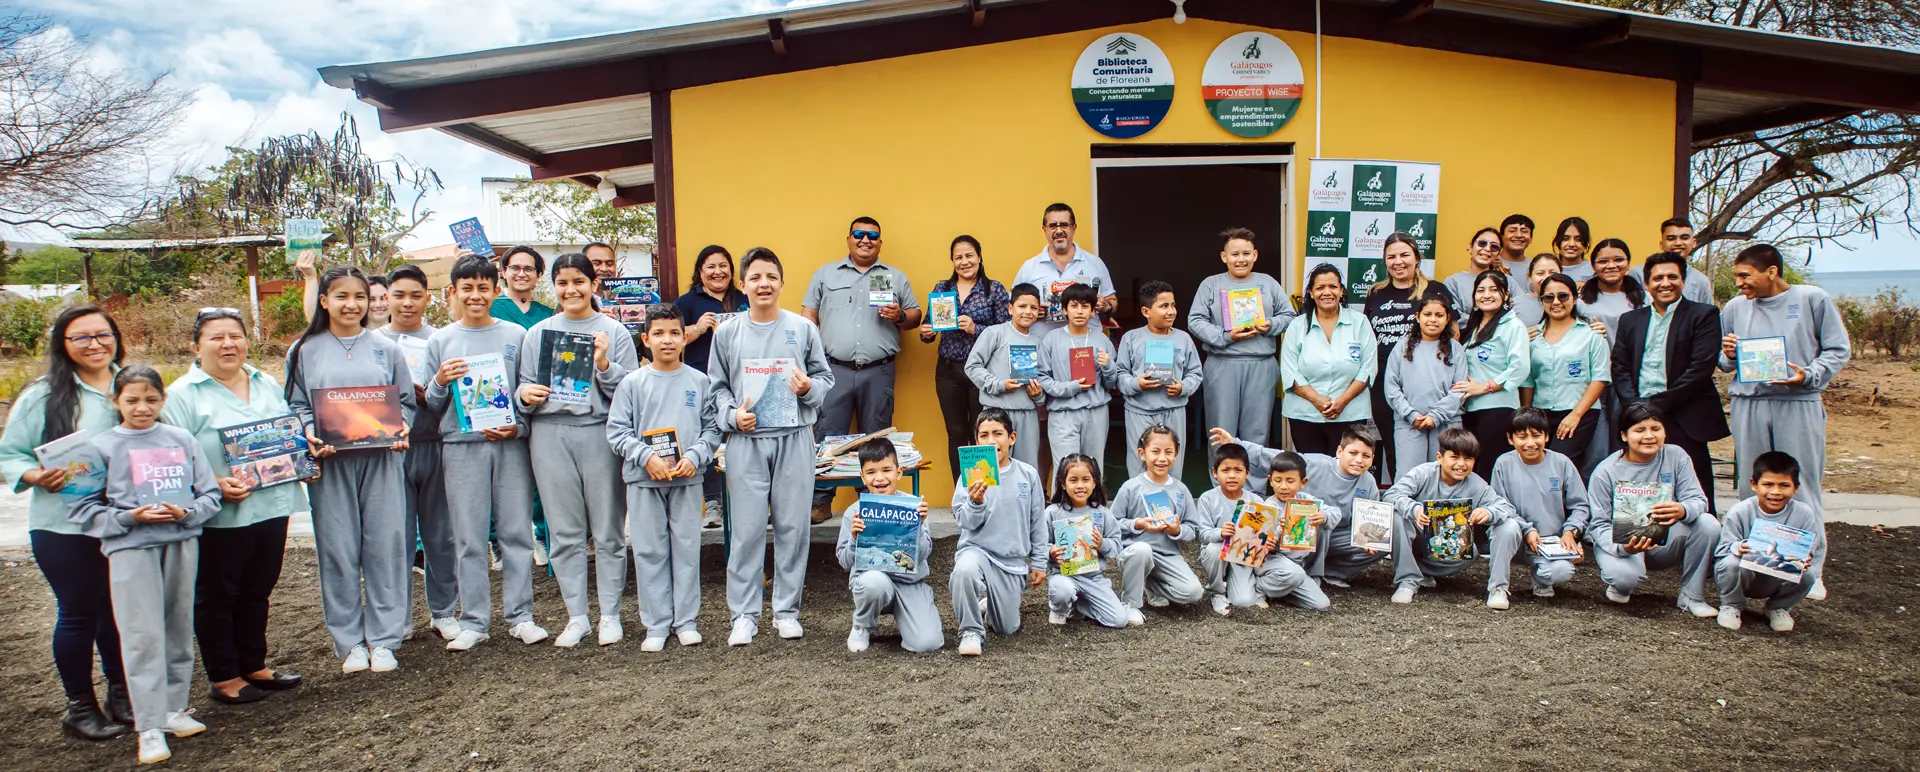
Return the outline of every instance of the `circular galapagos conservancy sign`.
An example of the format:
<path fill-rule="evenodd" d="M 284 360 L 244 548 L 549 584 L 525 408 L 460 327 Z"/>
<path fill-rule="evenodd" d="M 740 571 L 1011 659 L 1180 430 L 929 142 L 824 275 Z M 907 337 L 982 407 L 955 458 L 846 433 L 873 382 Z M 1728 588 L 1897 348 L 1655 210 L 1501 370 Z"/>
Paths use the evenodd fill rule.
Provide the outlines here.
<path fill-rule="evenodd" d="M 1173 67 L 1161 49 L 1146 37 L 1133 33 L 1115 33 L 1101 37 L 1086 48 L 1075 64 L 1071 82 L 1072 97 L 1079 114 L 1091 128 L 1110 138 L 1127 139 L 1138 137 L 1150 131 L 1162 121 L 1170 109 L 1175 88 Z"/>
<path fill-rule="evenodd" d="M 1235 135 L 1248 138 L 1264 137 L 1278 131 L 1297 113 L 1304 93 L 1304 74 L 1299 60 L 1285 42 L 1270 33 L 1250 31 L 1230 36 L 1213 51 L 1203 68 L 1201 85 L 1203 99 L 1210 113 L 1218 124 Z"/>

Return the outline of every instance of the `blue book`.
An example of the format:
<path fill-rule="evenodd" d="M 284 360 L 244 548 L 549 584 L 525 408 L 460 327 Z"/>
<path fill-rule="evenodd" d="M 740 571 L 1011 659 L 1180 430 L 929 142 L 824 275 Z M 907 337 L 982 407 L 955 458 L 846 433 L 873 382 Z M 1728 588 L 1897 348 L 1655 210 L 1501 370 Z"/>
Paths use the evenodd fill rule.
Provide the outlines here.
<path fill-rule="evenodd" d="M 450 229 L 456 244 L 477 256 L 490 258 L 496 256 L 493 248 L 486 236 L 482 225 L 477 217 L 451 223 Z"/>
<path fill-rule="evenodd" d="M 1164 384 L 1176 380 L 1174 367 L 1176 348 L 1174 341 L 1150 339 L 1144 342 L 1142 357 L 1143 369 L 1142 374 L 1153 378 Z"/>
<path fill-rule="evenodd" d="M 1764 519 L 1755 519 L 1746 538 L 1747 553 L 1739 560 L 1741 568 L 1772 577 L 1797 583 L 1803 581 L 1810 559 L 1815 535 L 1811 532 Z"/>
<path fill-rule="evenodd" d="M 1787 379 L 1791 376 L 1786 350 L 1786 341 L 1784 337 L 1764 337 L 1738 340 L 1736 344 L 1737 381 L 1744 383 L 1765 383 Z"/>
<path fill-rule="evenodd" d="M 1148 511 L 1147 518 L 1150 522 L 1156 525 L 1165 525 L 1178 518 L 1178 514 L 1175 510 L 1171 495 L 1162 489 L 1143 494 L 1143 502 Z"/>
<path fill-rule="evenodd" d="M 1037 379 L 1040 365 L 1037 345 L 1029 344 L 1010 344 L 1009 349 L 1009 355 L 1011 363 L 1011 378 L 1025 383 Z"/>
<path fill-rule="evenodd" d="M 914 496 L 870 494 L 860 494 L 859 499 L 859 513 L 864 529 L 856 536 L 852 571 L 874 570 L 910 576 L 918 571 L 920 559 L 919 551 L 922 522 L 917 510 L 921 500 Z"/>

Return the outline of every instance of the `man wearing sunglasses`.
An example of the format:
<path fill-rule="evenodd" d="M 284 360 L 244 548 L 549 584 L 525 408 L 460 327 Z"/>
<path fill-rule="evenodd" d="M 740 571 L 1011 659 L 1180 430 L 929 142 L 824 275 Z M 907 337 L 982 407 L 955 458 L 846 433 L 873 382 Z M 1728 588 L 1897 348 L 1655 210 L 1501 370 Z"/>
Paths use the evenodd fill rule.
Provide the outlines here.
<path fill-rule="evenodd" d="M 895 377 L 895 356 L 899 353 L 901 332 L 918 328 L 923 314 L 906 273 L 879 261 L 882 242 L 879 222 L 864 215 L 851 222 L 846 241 L 847 257 L 820 267 L 812 276 L 802 302 L 802 314 L 817 325 L 834 375 L 834 387 L 827 395 L 815 426 L 815 438 L 851 433 L 857 416 L 858 432 L 870 432 L 892 425 Z M 812 519 L 817 524 L 830 518 L 831 490 L 814 493 Z"/>
<path fill-rule="evenodd" d="M 1040 290 L 1046 313 L 1031 329 L 1032 335 L 1042 338 L 1048 333 L 1065 325 L 1064 306 L 1059 294 L 1074 283 L 1087 284 L 1096 291 L 1095 318 L 1089 323 L 1097 330 L 1101 324 L 1101 315 L 1110 313 L 1118 306 L 1113 281 L 1102 259 L 1079 246 L 1075 240 L 1077 225 L 1074 211 L 1065 203 L 1054 203 L 1043 211 L 1043 233 L 1048 242 L 1044 250 L 1024 263 L 1009 286 L 1025 283 L 1034 285 Z"/>
<path fill-rule="evenodd" d="M 1721 349 L 1721 313 L 1715 305 L 1688 301 L 1682 294 L 1689 268 L 1685 257 L 1673 251 L 1654 255 L 1646 260 L 1648 305 L 1622 314 L 1615 332 L 1611 364 L 1616 404 L 1625 405 L 1645 399 L 1667 413 L 1667 443 L 1684 449 L 1692 461 L 1702 489 L 1708 491 L 1708 514 L 1717 514 L 1712 492 L 1714 480 L 1708 443 L 1731 435 L 1712 375 Z"/>

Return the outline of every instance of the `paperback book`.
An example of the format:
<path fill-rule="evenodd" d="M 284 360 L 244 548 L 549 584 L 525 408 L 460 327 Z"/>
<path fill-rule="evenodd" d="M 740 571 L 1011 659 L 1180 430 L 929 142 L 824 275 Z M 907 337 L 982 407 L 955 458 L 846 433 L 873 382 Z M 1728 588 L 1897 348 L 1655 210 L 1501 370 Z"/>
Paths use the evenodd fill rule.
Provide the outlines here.
<path fill-rule="evenodd" d="M 414 385 L 425 387 L 435 374 L 427 368 L 428 340 L 408 335 L 399 335 L 394 339 L 407 364 L 410 377 Z"/>
<path fill-rule="evenodd" d="M 1395 518 L 1395 509 L 1393 505 L 1382 501 L 1356 498 L 1352 503 L 1353 511 L 1350 530 L 1351 544 L 1355 548 L 1387 552 L 1392 550 L 1392 536 Z"/>
<path fill-rule="evenodd" d="M 391 447 L 398 441 L 404 425 L 403 415 L 397 386 L 379 386 L 349 387 L 316 390 L 311 394 L 316 434 L 323 444 L 342 450 Z"/>
<path fill-rule="evenodd" d="M 876 272 L 868 276 L 869 294 L 869 306 L 876 309 L 896 303 L 897 298 L 891 274 L 884 272 Z"/>
<path fill-rule="evenodd" d="M 309 453 L 309 445 L 296 417 L 289 415 L 277 418 L 240 424 L 218 429 L 223 451 L 232 477 L 239 479 L 250 490 L 258 490 L 319 476 L 317 466 Z"/>
<path fill-rule="evenodd" d="M 479 218 L 475 217 L 452 223 L 450 227 L 451 234 L 458 246 L 467 250 L 476 256 L 490 258 L 496 256 L 493 248 L 486 236 Z"/>
<path fill-rule="evenodd" d="M 745 359 L 741 365 L 742 377 L 738 394 L 745 398 L 748 412 L 756 416 L 756 428 L 788 428 L 801 426 L 798 396 L 794 393 L 790 384 L 791 373 L 798 367 L 794 359 L 782 358 Z"/>
<path fill-rule="evenodd" d="M 1175 343 L 1171 340 L 1148 339 L 1144 344 L 1142 351 L 1143 375 L 1154 378 L 1164 385 L 1176 380 L 1174 364 L 1176 351 Z"/>
<path fill-rule="evenodd" d="M 106 472 L 103 459 L 92 443 L 95 432 L 75 432 L 35 448 L 34 453 L 43 469 L 66 469 L 67 479 L 59 492 L 62 502 L 68 504 L 104 489 L 106 482 Z"/>
<path fill-rule="evenodd" d="M 1578 558 L 1578 553 L 1568 549 L 1560 542 L 1559 538 L 1542 535 L 1538 548 L 1540 557 L 1545 560 L 1556 561 L 1571 561 Z"/>
<path fill-rule="evenodd" d="M 1065 555 L 1059 562 L 1060 573 L 1065 576 L 1096 575 L 1102 571 L 1102 564 L 1093 542 L 1095 523 L 1091 514 L 1071 517 L 1052 522 L 1054 544 L 1064 549 Z"/>
<path fill-rule="evenodd" d="M 1283 518 L 1279 507 L 1259 502 L 1242 501 L 1237 503 L 1233 519 L 1235 530 L 1233 536 L 1223 542 L 1220 556 L 1225 562 L 1257 568 L 1263 565 L 1268 555 L 1264 547 L 1268 539 L 1276 533 Z"/>
<path fill-rule="evenodd" d="M 659 458 L 670 466 L 676 464 L 680 458 L 680 448 L 677 438 L 677 431 L 671 428 L 663 428 L 641 433 L 641 439 L 651 451 L 653 456 Z"/>
<path fill-rule="evenodd" d="M 1317 530 L 1310 519 L 1320 513 L 1320 502 L 1310 500 L 1290 499 L 1285 502 L 1285 509 L 1281 526 L 1279 530 L 1280 540 L 1279 549 L 1288 551 L 1305 552 L 1313 551 L 1317 546 Z"/>
<path fill-rule="evenodd" d="M 467 372 L 452 383 L 459 428 L 463 434 L 512 426 L 516 423 L 504 357 L 499 352 L 465 357 Z"/>
<path fill-rule="evenodd" d="M 1099 385 L 1096 352 L 1092 346 L 1071 348 L 1068 352 L 1070 373 L 1070 379 L 1096 386 Z"/>
<path fill-rule="evenodd" d="M 1009 349 L 1009 356 L 1011 364 L 1011 378 L 1025 383 L 1030 382 L 1038 378 L 1040 367 L 1037 346 L 1032 344 L 1010 344 Z"/>
<path fill-rule="evenodd" d="M 1063 292 L 1074 284 L 1087 284 L 1093 289 L 1096 299 L 1103 294 L 1101 290 L 1102 282 L 1098 279 L 1088 279 L 1084 277 L 1076 277 L 1072 279 L 1053 282 L 1046 287 L 1048 300 L 1047 321 L 1052 322 L 1066 322 Z"/>
<path fill-rule="evenodd" d="M 1741 568 L 1772 577 L 1796 583 L 1802 582 L 1810 562 L 1814 539 L 1812 532 L 1763 519 L 1755 519 L 1745 541 L 1747 551 L 1738 564 Z"/>
<path fill-rule="evenodd" d="M 918 513 L 919 497 L 865 493 L 859 496 L 859 516 L 864 527 L 855 540 L 853 570 L 875 570 L 898 574 L 914 574 L 918 571 L 920 532 L 923 525 Z"/>
<path fill-rule="evenodd" d="M 543 331 L 543 350 L 540 371 L 542 382 L 550 388 L 548 400 L 556 404 L 589 404 L 595 374 L 593 360 L 594 339 L 590 334 L 548 329 Z"/>
<path fill-rule="evenodd" d="M 1143 495 L 1143 503 L 1147 511 L 1147 519 L 1151 525 L 1162 526 L 1176 522 L 1179 517 L 1174 507 L 1172 496 L 1166 490 L 1154 490 Z"/>
<path fill-rule="evenodd" d="M 1619 481 L 1615 485 L 1611 523 L 1614 544 L 1624 544 L 1633 538 L 1645 536 L 1657 546 L 1666 545 L 1670 527 L 1653 522 L 1650 510 L 1657 504 L 1673 501 L 1673 486 L 1669 483 Z"/>
<path fill-rule="evenodd" d="M 1223 320 L 1223 328 L 1230 331 L 1255 326 L 1266 319 L 1261 289 L 1257 287 L 1244 288 L 1220 290 L 1220 298 Z"/>
<path fill-rule="evenodd" d="M 927 314 L 927 322 L 933 331 L 941 332 L 958 330 L 958 292 L 934 292 L 929 295 Z"/>
<path fill-rule="evenodd" d="M 990 487 L 999 485 L 999 464 L 997 447 L 990 445 L 961 446 L 957 450 L 960 468 L 965 472 L 965 484 L 970 487 L 974 481 L 984 479 Z"/>
<path fill-rule="evenodd" d="M 1470 518 L 1472 509 L 1472 501 L 1465 499 L 1433 500 L 1424 502 L 1425 512 L 1430 521 L 1428 541 L 1429 557 L 1441 561 L 1463 561 L 1477 557 Z"/>
<path fill-rule="evenodd" d="M 194 499 L 189 486 L 192 479 L 188 466 L 187 449 L 180 447 L 130 449 L 127 460 L 131 466 L 135 505 L 172 504 L 184 507 Z"/>
<path fill-rule="evenodd" d="M 608 302 L 613 305 L 647 305 L 661 302 L 659 287 L 659 279 L 655 277 L 619 277 L 602 280 L 601 286 Z"/>
<path fill-rule="evenodd" d="M 1782 337 L 1761 337 L 1763 338 L 1740 339 L 1736 343 L 1737 380 L 1744 383 L 1762 383 L 1788 379 L 1791 375 L 1786 352 L 1786 339 Z"/>

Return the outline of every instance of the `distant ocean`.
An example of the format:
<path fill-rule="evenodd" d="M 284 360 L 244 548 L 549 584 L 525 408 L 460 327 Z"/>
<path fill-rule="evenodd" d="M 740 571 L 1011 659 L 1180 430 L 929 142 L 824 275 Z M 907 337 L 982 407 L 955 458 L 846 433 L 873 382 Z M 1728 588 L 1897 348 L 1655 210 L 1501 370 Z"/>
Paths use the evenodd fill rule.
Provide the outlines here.
<path fill-rule="evenodd" d="M 1910 301 L 1920 300 L 1920 270 L 1897 270 L 1893 271 L 1867 271 L 1820 273 L 1814 274 L 1814 282 L 1834 295 L 1872 296 L 1888 285 L 1904 289 Z"/>

